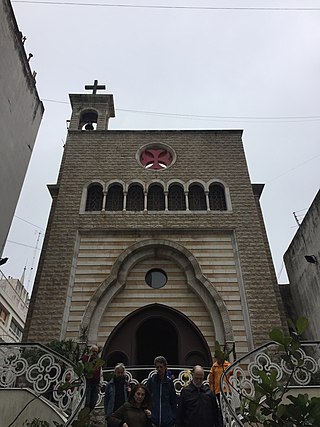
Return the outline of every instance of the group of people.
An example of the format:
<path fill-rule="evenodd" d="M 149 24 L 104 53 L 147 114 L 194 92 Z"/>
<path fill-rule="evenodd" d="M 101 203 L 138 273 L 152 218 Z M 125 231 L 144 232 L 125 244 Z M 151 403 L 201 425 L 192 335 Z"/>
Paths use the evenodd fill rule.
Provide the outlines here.
<path fill-rule="evenodd" d="M 203 385 L 204 377 L 204 369 L 199 365 L 194 366 L 190 384 L 182 389 L 178 400 L 173 381 L 167 373 L 167 362 L 164 356 L 157 356 L 154 361 L 156 374 L 150 377 L 146 384 L 136 384 L 131 388 L 125 377 L 125 367 L 121 362 L 115 366 L 113 378 L 106 384 L 104 406 L 108 427 L 219 427 L 223 426 L 221 411 L 218 404 L 216 395 L 220 393 L 219 382 L 221 374 L 228 365 L 220 366 L 218 362 L 214 363 L 211 369 L 209 379 L 210 387 Z M 86 405 L 92 410 L 95 406 L 98 394 L 95 384 L 98 386 L 100 380 L 101 368 L 98 368 L 96 374 L 87 379 L 86 400 Z M 93 361 L 97 356 L 98 347 L 94 346 L 89 355 L 83 360 L 84 362 Z"/>

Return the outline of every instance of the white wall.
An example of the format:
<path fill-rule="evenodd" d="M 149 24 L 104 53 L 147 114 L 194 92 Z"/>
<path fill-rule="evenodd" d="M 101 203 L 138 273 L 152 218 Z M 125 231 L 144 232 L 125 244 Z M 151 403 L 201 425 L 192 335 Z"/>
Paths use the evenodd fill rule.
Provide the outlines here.
<path fill-rule="evenodd" d="M 36 137 L 43 113 L 43 106 L 38 96 L 35 85 L 21 38 L 9 1 L 3 0 L 0 4 L 0 125 L 0 248 L 0 257 L 2 254 L 4 245 L 11 223 L 35 142 Z"/>

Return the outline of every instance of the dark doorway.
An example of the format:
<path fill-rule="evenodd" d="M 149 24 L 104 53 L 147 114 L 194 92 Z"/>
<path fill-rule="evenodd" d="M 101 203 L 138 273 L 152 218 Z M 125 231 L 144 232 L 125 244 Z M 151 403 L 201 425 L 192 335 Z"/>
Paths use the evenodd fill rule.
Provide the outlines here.
<path fill-rule="evenodd" d="M 159 355 L 164 355 L 170 365 L 178 365 L 178 335 L 175 326 L 170 322 L 165 319 L 158 317 L 153 317 L 143 322 L 139 327 L 136 334 L 137 356 L 137 365 L 152 365 L 155 357 Z"/>
<path fill-rule="evenodd" d="M 179 311 L 160 304 L 150 304 L 133 312 L 124 318 L 114 329 L 110 335 L 105 345 L 102 356 L 106 362 L 106 367 L 113 367 L 115 363 L 123 361 L 127 365 L 152 365 L 155 357 L 162 354 L 168 361 L 170 365 L 192 366 L 192 364 L 202 364 L 207 367 L 211 366 L 212 362 L 210 350 L 201 332 L 189 318 Z"/>
<path fill-rule="evenodd" d="M 128 363 L 128 358 L 124 353 L 119 351 L 115 351 L 109 355 L 106 361 L 107 362 L 107 366 L 111 366 L 112 367 L 118 364 L 118 363 L 122 363 L 125 365 L 129 364 Z"/>

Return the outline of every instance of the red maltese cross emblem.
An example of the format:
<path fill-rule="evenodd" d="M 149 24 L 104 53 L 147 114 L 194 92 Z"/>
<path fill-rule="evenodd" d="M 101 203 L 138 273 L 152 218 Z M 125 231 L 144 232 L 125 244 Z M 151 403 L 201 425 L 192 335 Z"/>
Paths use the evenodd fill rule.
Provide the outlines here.
<path fill-rule="evenodd" d="M 155 170 L 164 169 L 168 167 L 171 164 L 172 160 L 172 156 L 169 151 L 159 148 L 161 149 L 148 149 L 143 151 L 140 157 L 141 164 L 147 169 L 151 169 Z"/>

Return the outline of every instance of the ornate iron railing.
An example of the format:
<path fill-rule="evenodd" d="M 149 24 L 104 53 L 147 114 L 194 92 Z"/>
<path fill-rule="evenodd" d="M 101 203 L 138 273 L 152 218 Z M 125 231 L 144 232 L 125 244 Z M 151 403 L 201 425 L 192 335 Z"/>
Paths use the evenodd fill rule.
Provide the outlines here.
<path fill-rule="evenodd" d="M 71 362 L 48 348 L 39 344 L 5 343 L 0 343 L 0 388 L 31 389 L 37 399 L 47 400 L 49 404 L 54 406 L 64 418 L 66 427 L 70 426 L 83 405 L 85 393 L 85 379 L 76 377 Z M 288 383 L 291 388 L 320 387 L 320 342 L 305 342 L 299 350 L 299 357 L 303 360 L 303 364 L 296 367 L 295 371 L 279 357 L 278 345 L 274 343 L 269 343 L 249 353 L 231 365 L 224 373 L 221 379 L 221 405 L 226 427 L 244 427 L 244 418 L 246 407 L 246 399 L 254 397 L 254 385 L 261 380 L 258 373 L 262 369 L 267 373 L 276 372 L 279 384 Z M 133 366 L 125 368 L 127 379 L 131 384 L 144 383 L 156 372 L 152 366 Z M 178 396 L 183 388 L 192 380 L 191 367 L 172 366 L 169 373 L 173 380 Z M 105 385 L 112 378 L 113 369 L 103 369 L 104 379 L 99 394 L 97 408 L 103 407 Z M 73 385 L 65 390 L 61 386 L 67 382 Z M 206 378 L 205 383 L 208 383 L 209 368 L 205 368 Z"/>
<path fill-rule="evenodd" d="M 84 377 L 79 378 L 74 372 L 73 365 L 69 360 L 61 356 L 57 353 L 44 346 L 39 344 L 7 343 L 0 343 L 0 389 L 22 389 L 31 391 L 34 395 L 34 399 L 40 399 L 46 401 L 56 409 L 64 420 L 66 427 L 71 425 L 72 421 L 75 419 L 83 404 L 84 399 L 85 383 Z M 66 389 L 62 387 L 67 383 L 72 385 Z M 21 417 L 23 413 L 21 410 Z"/>
<path fill-rule="evenodd" d="M 301 348 L 298 350 L 301 363 L 297 360 L 293 359 L 293 366 L 285 362 L 279 353 L 278 344 L 271 342 L 249 353 L 232 364 L 223 374 L 221 378 L 221 405 L 226 427 L 244 427 L 244 422 L 248 399 L 253 399 L 255 395 L 255 384 L 261 382 L 261 377 L 257 374 L 262 370 L 268 374 L 272 372 L 276 372 L 276 379 L 279 385 L 283 385 L 287 384 L 291 391 L 302 388 L 304 389 L 303 393 L 307 392 L 305 388 L 310 388 L 320 387 L 320 342 L 303 342 Z"/>
<path fill-rule="evenodd" d="M 70 426 L 84 404 L 85 392 L 85 379 L 77 377 L 74 372 L 72 363 L 67 359 L 43 345 L 32 343 L 0 343 L 0 389 L 20 389 L 31 390 L 36 397 L 55 407 L 65 419 L 65 427 Z M 125 374 L 130 384 L 146 383 L 149 378 L 156 373 L 153 366 L 131 366 L 126 368 Z M 192 367 L 172 366 L 169 373 L 173 380 L 177 394 L 179 395 L 183 387 L 189 384 L 192 379 Z M 101 384 L 96 408 L 103 408 L 105 386 L 113 375 L 114 369 L 104 369 L 103 374 L 105 379 Z M 207 377 L 204 383 L 208 383 L 209 368 L 205 368 Z M 70 382 L 72 386 L 64 390 L 62 386 Z"/>

